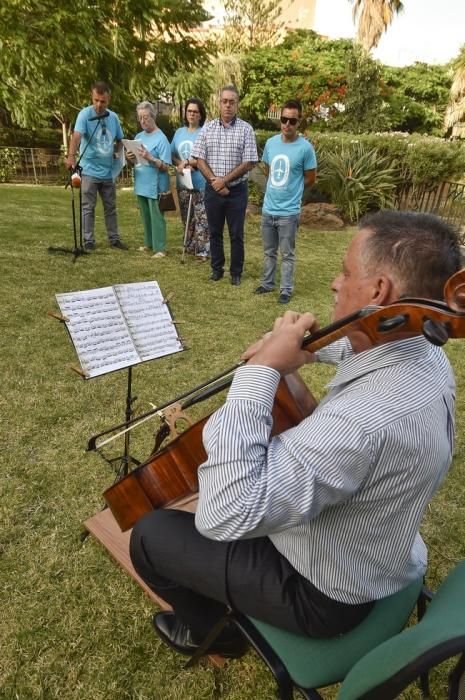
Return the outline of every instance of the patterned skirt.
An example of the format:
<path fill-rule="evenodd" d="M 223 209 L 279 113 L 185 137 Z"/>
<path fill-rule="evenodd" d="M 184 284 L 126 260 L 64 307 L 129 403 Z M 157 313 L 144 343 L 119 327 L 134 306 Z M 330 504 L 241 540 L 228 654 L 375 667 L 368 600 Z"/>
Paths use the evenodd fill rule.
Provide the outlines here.
<path fill-rule="evenodd" d="M 177 191 L 181 214 L 185 232 L 189 203 L 189 197 L 192 196 L 192 202 L 186 241 L 185 244 L 187 252 L 202 258 L 208 258 L 210 254 L 209 232 L 204 201 L 204 191 L 196 191 L 192 193 L 185 189 L 178 189 Z"/>

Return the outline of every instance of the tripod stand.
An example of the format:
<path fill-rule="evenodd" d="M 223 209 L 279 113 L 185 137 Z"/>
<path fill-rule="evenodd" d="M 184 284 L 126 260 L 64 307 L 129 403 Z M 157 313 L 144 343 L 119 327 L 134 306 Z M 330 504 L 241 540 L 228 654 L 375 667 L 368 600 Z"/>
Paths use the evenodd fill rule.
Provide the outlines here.
<path fill-rule="evenodd" d="M 129 473 L 131 465 L 139 466 L 141 462 L 130 455 L 130 430 L 125 432 L 124 441 L 124 450 L 123 455 L 109 459 L 100 452 L 99 453 L 108 464 L 114 469 L 116 476 L 116 481 L 118 481 Z M 132 366 L 128 366 L 128 373 L 125 418 L 125 425 L 129 424 L 133 415 L 133 410 L 132 406 L 138 397 L 132 395 Z"/>
<path fill-rule="evenodd" d="M 82 169 L 78 164 L 70 172 L 69 182 L 67 183 L 66 187 L 70 186 L 71 189 L 72 203 L 73 240 L 74 244 L 72 248 L 50 246 L 48 249 L 49 252 L 56 252 L 73 254 L 73 264 L 79 256 L 88 254 L 83 247 L 82 230 L 82 196 L 80 182 Z M 72 181 L 78 179 L 79 183 L 79 242 L 78 240 L 76 222 L 75 200 L 74 189 L 76 188 Z"/>
<path fill-rule="evenodd" d="M 47 251 L 69 254 L 73 255 L 73 264 L 79 256 L 88 255 L 83 245 L 82 224 L 82 203 L 81 180 L 82 169 L 80 163 L 88 147 L 91 142 L 100 123 L 108 114 L 107 112 L 99 116 L 91 118 L 96 120 L 96 125 L 83 151 L 80 155 L 75 167 L 70 170 L 70 175 L 69 180 L 65 187 L 71 187 L 72 205 L 73 239 L 73 248 L 49 246 Z M 77 236 L 76 217 L 74 189 L 79 188 L 79 241 Z"/>

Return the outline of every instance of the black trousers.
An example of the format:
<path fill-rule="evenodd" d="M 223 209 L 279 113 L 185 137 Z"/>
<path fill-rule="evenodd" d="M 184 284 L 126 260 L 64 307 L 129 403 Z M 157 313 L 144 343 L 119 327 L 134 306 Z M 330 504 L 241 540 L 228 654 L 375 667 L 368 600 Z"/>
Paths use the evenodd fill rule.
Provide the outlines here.
<path fill-rule="evenodd" d="M 230 188 L 229 194 L 225 196 L 219 195 L 208 183 L 205 189 L 205 205 L 210 235 L 210 245 L 211 265 L 212 271 L 223 272 L 225 263 L 224 245 L 223 238 L 225 221 L 227 222 L 231 248 L 230 267 L 230 275 L 235 276 L 240 276 L 243 270 L 244 258 L 244 224 L 246 212 L 248 193 L 248 186 L 246 181 Z"/>
<path fill-rule="evenodd" d="M 172 606 L 180 620 L 190 626 L 195 636 L 201 639 L 222 616 L 228 607 L 292 632 L 317 637 L 331 637 L 355 627 L 369 612 L 373 604 L 349 605 L 328 598 L 297 572 L 266 537 L 230 542 L 218 542 L 204 537 L 196 530 L 193 514 L 175 510 L 158 510 L 147 514 L 134 525 L 130 543 L 130 556 L 137 572 L 152 590 Z"/>

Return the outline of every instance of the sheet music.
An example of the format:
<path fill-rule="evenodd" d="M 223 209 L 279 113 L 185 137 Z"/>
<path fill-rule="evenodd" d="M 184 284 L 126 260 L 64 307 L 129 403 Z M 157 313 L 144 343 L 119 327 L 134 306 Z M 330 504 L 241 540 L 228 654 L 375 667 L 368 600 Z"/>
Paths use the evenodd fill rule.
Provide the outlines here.
<path fill-rule="evenodd" d="M 122 170 L 126 164 L 126 160 L 124 150 L 122 148 L 118 158 L 114 158 L 112 166 L 112 178 L 114 182 L 120 174 Z"/>
<path fill-rule="evenodd" d="M 184 168 L 182 174 L 178 173 L 179 179 L 180 184 L 187 189 L 192 190 L 193 186 L 191 172 L 190 168 Z"/>
<path fill-rule="evenodd" d="M 135 167 L 143 165 L 149 165 L 146 159 L 142 157 L 139 153 L 139 149 L 143 144 L 140 139 L 131 140 L 122 138 L 122 142 L 127 151 L 135 155 L 136 159 Z"/>
<path fill-rule="evenodd" d="M 159 286 L 156 282 L 144 282 L 121 285 L 115 285 L 114 289 L 124 315 L 136 349 L 142 361 L 156 358 L 182 350 L 182 346 L 168 308 L 163 299 Z"/>
<path fill-rule="evenodd" d="M 183 349 L 167 305 L 162 303 L 163 299 L 158 283 L 153 281 L 149 282 L 128 284 L 70 293 L 57 294 L 56 298 L 63 316 L 69 319 L 66 324 L 77 353 L 82 368 L 88 379 L 94 377 L 148 360 L 181 351 Z"/>

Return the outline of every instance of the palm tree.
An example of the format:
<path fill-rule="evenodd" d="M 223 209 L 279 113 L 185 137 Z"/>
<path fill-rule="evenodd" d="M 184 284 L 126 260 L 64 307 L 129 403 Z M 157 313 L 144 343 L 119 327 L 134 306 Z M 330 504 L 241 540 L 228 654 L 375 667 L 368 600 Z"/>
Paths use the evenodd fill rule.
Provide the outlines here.
<path fill-rule="evenodd" d="M 450 91 L 450 98 L 449 103 L 446 109 L 445 118 L 445 126 L 446 130 L 450 129 L 463 119 L 465 115 L 465 44 L 460 50 L 459 54 L 452 64 L 454 71 L 454 76 L 452 85 Z"/>
<path fill-rule="evenodd" d="M 357 37 L 358 42 L 368 51 L 377 46 L 382 35 L 391 23 L 395 15 L 403 10 L 403 3 L 399 0 L 350 0 L 354 6 L 353 13 L 354 24 L 358 18 Z"/>

